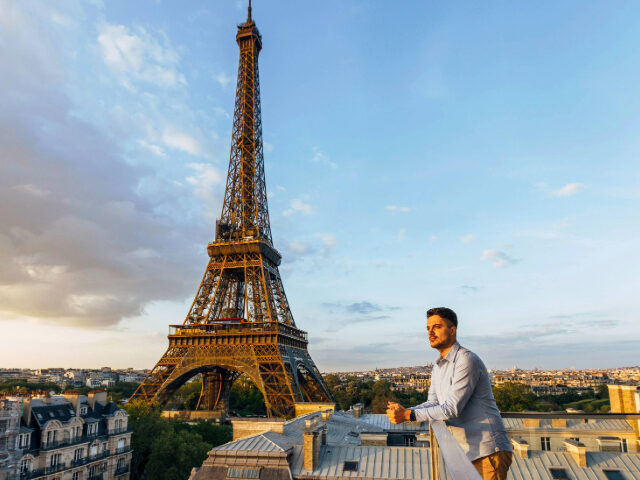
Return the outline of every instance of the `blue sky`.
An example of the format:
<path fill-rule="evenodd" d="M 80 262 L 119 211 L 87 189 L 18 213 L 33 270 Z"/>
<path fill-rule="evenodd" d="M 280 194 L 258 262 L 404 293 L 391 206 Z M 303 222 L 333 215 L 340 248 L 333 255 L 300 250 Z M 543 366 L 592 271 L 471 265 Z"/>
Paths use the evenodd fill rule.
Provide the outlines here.
<path fill-rule="evenodd" d="M 638 364 L 640 345 L 639 313 L 640 152 L 640 6 L 635 1 L 610 5 L 579 2 L 509 2 L 255 1 L 253 15 L 264 38 L 260 66 L 267 185 L 274 243 L 284 256 L 281 273 L 297 325 L 310 333 L 310 352 L 322 371 L 425 364 L 436 356 L 426 345 L 424 310 L 447 305 L 459 312 L 459 341 L 481 355 L 488 367 L 608 367 Z M 5 334 L 0 366 L 77 366 L 152 367 L 166 349 L 167 324 L 182 324 L 206 264 L 206 242 L 211 241 L 226 178 L 237 65 L 236 26 L 246 18 L 246 4 L 240 1 L 146 2 L 0 2 L 0 169 L 0 316 Z"/>

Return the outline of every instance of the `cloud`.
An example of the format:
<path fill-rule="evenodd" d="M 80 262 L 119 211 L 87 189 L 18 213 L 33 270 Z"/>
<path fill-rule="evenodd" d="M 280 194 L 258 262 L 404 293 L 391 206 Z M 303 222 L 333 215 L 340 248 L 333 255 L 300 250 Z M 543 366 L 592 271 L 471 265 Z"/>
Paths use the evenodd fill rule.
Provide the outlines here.
<path fill-rule="evenodd" d="M 399 212 L 409 212 L 411 209 L 409 207 L 403 206 L 389 205 L 384 207 L 384 209 L 388 211 Z"/>
<path fill-rule="evenodd" d="M 584 184 L 580 183 L 569 183 L 556 190 L 554 190 L 549 194 L 553 197 L 563 197 L 575 195 L 582 191 L 586 188 Z"/>
<path fill-rule="evenodd" d="M 186 80 L 184 76 L 178 69 L 180 58 L 177 52 L 170 44 L 166 36 L 161 31 L 154 36 L 141 27 L 137 27 L 133 33 L 124 25 L 105 24 L 100 27 L 97 40 L 102 52 L 104 62 L 119 79 L 124 86 L 131 87 L 131 81 L 140 81 L 154 84 L 163 87 L 174 87 L 178 85 L 186 85 Z"/>
<path fill-rule="evenodd" d="M 323 256 L 327 256 L 332 253 L 335 248 L 337 247 L 338 241 L 334 234 L 326 233 L 328 234 L 322 234 L 320 237 L 322 243 L 323 249 Z"/>
<path fill-rule="evenodd" d="M 473 241 L 475 235 L 469 234 L 460 238 L 461 242 L 465 243 L 469 243 Z"/>
<path fill-rule="evenodd" d="M 483 261 L 487 260 L 492 262 L 494 268 L 501 268 L 512 265 L 520 261 L 520 260 L 512 257 L 501 251 L 492 249 L 488 249 L 483 251 L 481 258 L 482 262 Z"/>
<path fill-rule="evenodd" d="M 195 174 L 186 178 L 186 182 L 192 186 L 194 194 L 201 202 L 205 218 L 211 221 L 217 219 L 220 213 L 224 178 L 219 170 L 210 164 L 202 163 L 188 163 L 187 167 L 193 170 Z"/>
<path fill-rule="evenodd" d="M 166 155 L 164 151 L 160 146 L 153 144 L 150 143 L 144 140 L 139 140 L 139 144 L 144 148 L 148 150 L 158 156 L 162 157 L 166 157 Z"/>
<path fill-rule="evenodd" d="M 162 138 L 165 144 L 169 147 L 186 152 L 187 153 L 194 156 L 202 156 L 202 148 L 197 139 L 183 132 L 172 129 L 168 129 L 164 131 Z"/>
<path fill-rule="evenodd" d="M 290 201 L 290 205 L 289 209 L 285 210 L 283 213 L 284 216 L 290 216 L 296 213 L 300 213 L 306 216 L 310 215 L 313 211 L 313 207 L 309 204 L 300 199 L 294 199 Z"/>
<path fill-rule="evenodd" d="M 475 293 L 479 291 L 481 287 L 476 286 L 472 285 L 465 285 L 467 284 L 459 286 L 464 293 Z"/>
<path fill-rule="evenodd" d="M 25 184 L 21 184 L 13 186 L 12 189 L 17 192 L 21 192 L 30 196 L 42 198 L 49 196 L 51 192 L 36 185 L 29 183 Z"/>
<path fill-rule="evenodd" d="M 213 109 L 214 113 L 215 113 L 218 115 L 224 116 L 225 118 L 230 119 L 230 115 L 226 110 L 221 107 L 214 107 Z"/>
<path fill-rule="evenodd" d="M 375 313 L 394 311 L 399 309 L 399 307 L 382 305 L 368 301 L 360 301 L 362 302 L 346 303 L 342 302 L 322 303 L 321 306 L 328 309 L 329 313 L 343 313 L 350 314 L 369 315 Z"/>
<path fill-rule="evenodd" d="M 123 319 L 140 315 L 151 303 L 163 300 L 180 301 L 194 293 L 202 265 L 195 254 L 201 246 L 194 240 L 205 236 L 204 229 L 180 216 L 172 217 L 162 212 L 158 204 L 179 204 L 180 194 L 167 182 L 156 204 L 140 194 L 142 184 L 157 180 L 154 172 L 134 166 L 123 157 L 124 145 L 137 142 L 132 136 L 113 135 L 108 125 L 97 127 L 80 116 L 71 96 L 70 72 L 65 67 L 74 51 L 69 40 L 48 29 L 46 7 L 28 15 L 19 10 L 23 4 L 9 2 L 0 18 L 0 45 L 11 45 L 10 52 L 1 51 L 0 100 L 0 144 L 3 150 L 0 180 L 0 298 L 0 320 L 36 318 L 39 322 L 93 328 L 118 324 Z M 145 65 L 138 65 L 125 55 L 138 47 L 120 45 L 119 57 L 109 57 L 114 67 L 121 61 L 127 79 L 146 74 Z M 149 54 L 143 49 L 142 58 Z"/>
<path fill-rule="evenodd" d="M 313 150 L 314 154 L 312 158 L 312 161 L 317 163 L 321 163 L 326 165 L 334 169 L 338 167 L 336 163 L 331 161 L 328 156 L 321 151 L 318 147 L 313 147 Z"/>
<path fill-rule="evenodd" d="M 402 241 L 403 240 L 404 240 L 406 234 L 406 230 L 407 229 L 403 228 L 398 231 L 397 236 L 398 240 Z"/>
<path fill-rule="evenodd" d="M 232 79 L 229 75 L 224 72 L 220 72 L 213 76 L 213 77 L 215 81 L 219 83 L 221 87 L 226 88 L 231 81 Z"/>

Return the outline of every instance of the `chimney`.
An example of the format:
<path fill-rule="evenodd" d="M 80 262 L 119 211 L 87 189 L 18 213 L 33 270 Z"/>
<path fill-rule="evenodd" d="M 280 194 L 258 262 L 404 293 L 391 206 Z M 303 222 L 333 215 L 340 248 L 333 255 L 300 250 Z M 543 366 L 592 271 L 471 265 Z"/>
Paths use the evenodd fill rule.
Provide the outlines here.
<path fill-rule="evenodd" d="M 528 458 L 529 454 L 529 444 L 523 439 L 519 437 L 512 437 L 511 442 L 513 447 L 514 453 L 522 458 Z"/>
<path fill-rule="evenodd" d="M 355 418 L 359 418 L 362 416 L 363 410 L 363 404 L 361 403 L 356 403 L 358 404 L 354 404 L 352 408 L 353 410 L 353 417 Z"/>
<path fill-rule="evenodd" d="M 304 431 L 304 469 L 311 473 L 318 465 L 319 449 L 320 443 L 319 438 L 319 430 Z"/>
<path fill-rule="evenodd" d="M 576 463 L 580 467 L 587 467 L 586 456 L 586 446 L 582 443 L 575 440 L 568 439 L 564 441 L 564 445 L 567 451 L 572 457 Z"/>
<path fill-rule="evenodd" d="M 75 412 L 76 416 L 79 416 L 80 412 L 79 411 L 80 396 L 78 392 L 65 392 L 64 395 L 65 400 L 69 401 L 72 405 Z"/>
<path fill-rule="evenodd" d="M 107 394 L 105 390 L 95 390 L 90 392 L 89 391 L 88 399 L 88 403 L 91 409 L 95 409 L 95 405 L 96 403 L 105 407 L 107 398 Z"/>
<path fill-rule="evenodd" d="M 23 412 L 22 416 L 24 421 L 27 426 L 31 426 L 31 416 L 32 402 L 32 398 L 30 397 L 25 397 L 27 398 L 23 398 Z"/>

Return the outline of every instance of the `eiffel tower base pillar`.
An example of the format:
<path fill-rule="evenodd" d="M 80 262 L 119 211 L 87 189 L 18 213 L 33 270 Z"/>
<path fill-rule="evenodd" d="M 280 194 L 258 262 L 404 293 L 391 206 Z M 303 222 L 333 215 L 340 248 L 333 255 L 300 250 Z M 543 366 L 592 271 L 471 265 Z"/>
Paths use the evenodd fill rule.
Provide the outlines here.
<path fill-rule="evenodd" d="M 202 389 L 196 410 L 220 411 L 228 413 L 229 407 L 229 401 L 231 386 L 239 374 L 225 369 L 218 368 L 212 371 L 202 373 Z"/>

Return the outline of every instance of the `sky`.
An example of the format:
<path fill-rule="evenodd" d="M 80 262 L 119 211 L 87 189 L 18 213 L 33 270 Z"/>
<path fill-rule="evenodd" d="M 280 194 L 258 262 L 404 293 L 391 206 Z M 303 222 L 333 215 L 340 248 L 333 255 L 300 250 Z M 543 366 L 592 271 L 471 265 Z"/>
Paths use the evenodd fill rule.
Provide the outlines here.
<path fill-rule="evenodd" d="M 297 327 L 309 332 L 309 351 L 322 372 L 427 364 L 438 356 L 427 346 L 425 310 L 446 305 L 458 313 L 460 343 L 479 354 L 489 368 L 602 368 L 640 364 L 640 161 L 640 3 L 607 3 L 336 0 L 317 2 L 255 0 L 252 14 L 263 37 L 260 70 L 266 178 L 274 244 L 284 257 L 280 269 Z M 246 19 L 246 1 L 0 1 L 0 367 L 83 367 L 152 368 L 167 348 L 168 325 L 183 323 L 207 263 L 206 244 L 213 239 L 228 167 L 237 62 L 236 27 Z"/>

